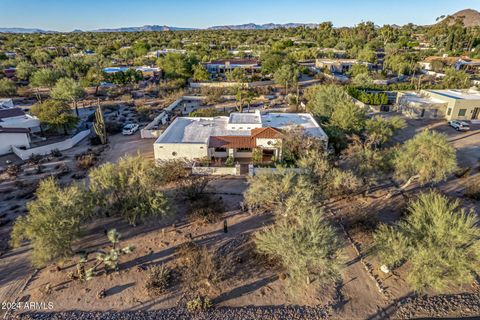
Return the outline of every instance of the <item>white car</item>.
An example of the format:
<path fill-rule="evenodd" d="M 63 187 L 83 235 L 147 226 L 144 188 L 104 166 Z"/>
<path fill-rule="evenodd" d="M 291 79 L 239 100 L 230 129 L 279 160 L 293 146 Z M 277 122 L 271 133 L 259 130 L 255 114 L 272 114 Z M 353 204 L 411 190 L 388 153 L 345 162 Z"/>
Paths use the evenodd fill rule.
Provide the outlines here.
<path fill-rule="evenodd" d="M 450 126 L 458 131 L 466 131 L 470 130 L 469 124 L 465 122 L 462 121 L 452 120 L 447 123 L 450 125 Z"/>
<path fill-rule="evenodd" d="M 125 135 L 132 135 L 139 129 L 139 125 L 137 124 L 127 124 L 123 127 L 122 134 Z"/>

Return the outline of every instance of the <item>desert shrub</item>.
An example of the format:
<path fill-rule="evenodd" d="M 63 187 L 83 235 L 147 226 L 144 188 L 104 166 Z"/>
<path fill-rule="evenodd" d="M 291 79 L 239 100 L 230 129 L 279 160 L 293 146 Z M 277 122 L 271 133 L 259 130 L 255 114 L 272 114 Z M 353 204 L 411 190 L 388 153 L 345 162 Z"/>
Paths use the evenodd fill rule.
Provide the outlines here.
<path fill-rule="evenodd" d="M 225 163 L 224 163 L 226 167 L 233 167 L 235 165 L 235 161 L 233 157 L 231 156 L 229 156 L 225 161 Z"/>
<path fill-rule="evenodd" d="M 185 160 L 177 159 L 173 159 L 171 160 L 163 161 L 157 164 L 158 170 L 162 180 L 167 183 L 177 181 L 188 176 L 187 164 Z"/>
<path fill-rule="evenodd" d="M 297 173 L 293 171 L 278 167 L 276 171 L 270 171 L 261 173 L 249 178 L 249 186 L 245 193 L 245 203 L 251 207 L 258 207 L 267 210 L 273 210 L 277 213 L 285 213 L 285 208 L 288 204 L 289 200 L 301 201 L 310 199 L 317 200 L 321 190 L 317 191 L 317 186 L 311 180 L 309 176 Z"/>
<path fill-rule="evenodd" d="M 145 288 L 149 295 L 153 297 L 155 296 L 159 296 L 165 293 L 171 285 L 172 275 L 171 269 L 164 265 L 159 266 L 154 266 L 148 270 L 147 278 L 145 282 Z"/>
<path fill-rule="evenodd" d="M 401 187 L 404 189 L 413 181 L 417 181 L 421 184 L 437 182 L 444 180 L 447 176 L 455 171 L 457 167 L 456 156 L 456 152 L 447 139 L 445 135 L 434 131 L 425 130 L 404 143 L 393 158 L 393 163 L 396 179 L 407 182 Z"/>
<path fill-rule="evenodd" d="M 215 223 L 221 220 L 223 216 L 221 216 L 224 211 L 224 205 L 222 200 L 215 197 L 209 194 L 205 194 L 189 202 L 189 207 L 187 213 L 190 219 L 197 222 L 202 223 Z"/>
<path fill-rule="evenodd" d="M 181 262 L 183 268 L 182 273 L 182 282 L 190 289 L 196 291 L 207 290 L 211 290 L 218 287 L 219 283 L 224 280 L 229 273 L 232 267 L 232 264 L 229 257 L 217 256 L 205 246 L 200 246 L 190 241 L 178 247 L 177 254 Z"/>
<path fill-rule="evenodd" d="M 106 130 L 108 134 L 116 134 L 122 132 L 123 126 L 120 122 L 122 122 L 126 120 L 124 119 L 121 121 L 119 119 L 119 122 L 111 121 L 106 121 L 105 126 L 106 126 Z"/>
<path fill-rule="evenodd" d="M 432 288 L 437 291 L 444 291 L 451 285 L 457 285 L 470 283 L 474 280 L 473 275 L 480 264 L 480 230 L 477 226 L 478 218 L 474 212 L 468 213 L 461 209 L 459 201 L 450 201 L 444 196 L 436 192 L 428 192 L 420 195 L 417 200 L 411 202 L 408 209 L 409 214 L 405 219 L 392 226 L 381 225 L 374 236 L 375 244 L 382 263 L 392 267 L 396 267 L 407 261 L 410 265 L 407 281 L 415 291 L 423 291 L 428 288 Z"/>
<path fill-rule="evenodd" d="M 279 219 L 271 228 L 257 233 L 254 240 L 258 250 L 262 253 L 269 255 L 278 260 L 287 273 L 289 281 L 290 287 L 296 290 L 301 288 L 310 283 L 315 279 L 320 280 L 335 279 L 339 276 L 341 242 L 337 235 L 335 230 L 323 217 L 323 213 L 314 204 L 301 210 L 297 210 L 296 214 L 292 215 L 289 219 Z"/>
<path fill-rule="evenodd" d="M 164 194 L 158 190 L 158 182 L 161 178 L 157 168 L 148 160 L 140 156 L 131 156 L 122 158 L 116 163 L 107 163 L 90 171 L 89 175 L 90 183 L 90 190 L 95 204 L 101 208 L 101 211 L 107 215 L 113 213 L 124 218 L 132 225 L 136 225 L 138 221 L 153 217 L 165 218 L 168 214 L 168 201 Z"/>
<path fill-rule="evenodd" d="M 55 157 L 57 158 L 62 156 L 62 154 L 60 150 L 58 149 L 53 149 L 52 151 L 51 149 L 50 156 Z"/>
<path fill-rule="evenodd" d="M 208 179 L 204 177 L 198 176 L 191 176 L 181 180 L 179 184 L 178 195 L 190 201 L 199 199 L 204 196 L 204 192 L 206 187 L 208 183 Z"/>
<path fill-rule="evenodd" d="M 33 249 L 31 260 L 34 266 L 41 267 L 55 258 L 69 256 L 72 252 L 72 242 L 77 239 L 80 233 L 80 223 L 85 217 L 85 213 L 89 211 L 89 206 L 88 195 L 82 186 L 75 184 L 62 189 L 53 178 L 48 178 L 40 182 L 36 194 L 36 200 L 27 203 L 28 215 L 17 218 L 12 231 L 11 242 L 12 247 L 19 247 L 26 240 L 30 241 Z"/>
<path fill-rule="evenodd" d="M 22 170 L 21 166 L 18 164 L 10 164 L 12 165 L 8 165 L 5 171 L 10 177 L 16 177 Z"/>
<path fill-rule="evenodd" d="M 36 154 L 31 154 L 27 161 L 28 164 L 35 165 L 39 164 L 42 160 L 43 159 L 42 155 Z"/>
<path fill-rule="evenodd" d="M 95 154 L 91 153 L 84 153 L 75 156 L 76 160 L 76 166 L 81 170 L 87 170 L 94 166 L 97 161 Z"/>
<path fill-rule="evenodd" d="M 480 176 L 477 176 L 473 178 L 467 183 L 465 194 L 468 197 L 472 199 L 479 200 L 480 200 Z"/>
<path fill-rule="evenodd" d="M 208 310 L 208 309 L 212 308 L 213 304 L 211 300 L 207 297 L 197 297 L 187 302 L 186 305 L 187 311 L 191 313 L 203 312 Z"/>

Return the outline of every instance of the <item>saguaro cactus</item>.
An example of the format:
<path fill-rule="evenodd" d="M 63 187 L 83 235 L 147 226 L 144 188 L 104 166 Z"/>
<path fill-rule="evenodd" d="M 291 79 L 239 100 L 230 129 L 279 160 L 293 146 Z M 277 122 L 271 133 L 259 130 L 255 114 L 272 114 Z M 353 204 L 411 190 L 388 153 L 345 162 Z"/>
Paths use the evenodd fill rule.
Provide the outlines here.
<path fill-rule="evenodd" d="M 108 141 L 107 136 L 106 128 L 102 110 L 100 103 L 98 101 L 97 106 L 98 104 L 95 114 L 96 121 L 93 126 L 96 133 L 99 137 L 101 142 L 101 144 L 107 144 Z"/>

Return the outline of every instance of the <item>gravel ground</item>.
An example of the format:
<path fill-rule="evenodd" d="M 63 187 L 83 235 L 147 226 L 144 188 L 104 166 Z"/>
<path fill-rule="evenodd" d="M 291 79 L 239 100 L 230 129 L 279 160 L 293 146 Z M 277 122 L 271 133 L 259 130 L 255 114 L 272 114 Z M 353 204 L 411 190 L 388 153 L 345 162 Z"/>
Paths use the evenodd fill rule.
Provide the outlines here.
<path fill-rule="evenodd" d="M 424 296 L 411 297 L 402 302 L 392 316 L 393 319 L 410 319 L 413 317 L 436 317 L 459 316 L 463 317 L 476 316 L 480 316 L 480 292 L 471 294 L 467 293 L 463 294 L 452 295 Z"/>
<path fill-rule="evenodd" d="M 17 315 L 14 319 L 29 320 L 38 320 L 42 319 L 57 320 L 68 320 L 72 319 L 93 320 L 148 320 L 152 319 L 161 320 L 172 320 L 170 319 L 183 320 L 191 319 L 200 320 L 256 320 L 260 319 L 265 320 L 281 320 L 286 319 L 295 320 L 328 319 L 327 312 L 324 308 L 318 307 L 250 307 L 240 308 L 227 308 L 225 307 L 215 308 L 207 312 L 193 314 L 189 313 L 184 309 L 178 308 L 169 309 L 154 311 L 132 312 L 124 312 L 120 313 L 114 312 L 80 312 L 48 313 L 26 314 Z"/>

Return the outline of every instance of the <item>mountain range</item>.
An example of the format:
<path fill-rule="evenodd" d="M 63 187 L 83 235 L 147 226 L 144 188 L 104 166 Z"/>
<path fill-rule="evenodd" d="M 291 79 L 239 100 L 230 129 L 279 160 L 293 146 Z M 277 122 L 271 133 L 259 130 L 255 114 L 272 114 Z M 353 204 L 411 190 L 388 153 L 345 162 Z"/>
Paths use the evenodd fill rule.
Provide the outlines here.
<path fill-rule="evenodd" d="M 277 24 L 273 23 L 263 24 L 247 23 L 249 24 L 231 25 L 223 25 L 206 28 L 208 30 L 267 30 L 283 28 L 293 28 L 302 26 L 309 28 L 314 28 L 318 26 L 318 24 L 312 23 L 295 23 Z M 146 25 L 138 27 L 103 28 L 88 31 L 84 31 L 77 29 L 71 32 L 128 32 L 151 31 L 170 31 L 193 30 L 197 30 L 194 28 L 186 28 L 162 25 Z M 439 23 L 453 23 L 455 18 L 462 17 L 464 25 L 468 27 L 480 26 L 480 12 L 472 9 L 466 9 L 448 16 L 442 16 L 442 21 Z M 0 28 L 0 33 L 59 33 L 56 31 L 44 30 L 36 28 Z"/>

